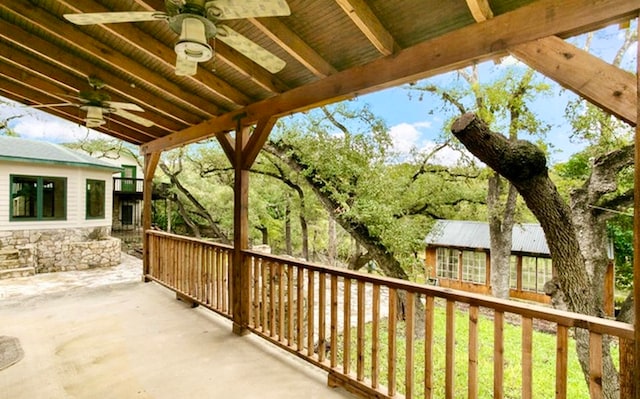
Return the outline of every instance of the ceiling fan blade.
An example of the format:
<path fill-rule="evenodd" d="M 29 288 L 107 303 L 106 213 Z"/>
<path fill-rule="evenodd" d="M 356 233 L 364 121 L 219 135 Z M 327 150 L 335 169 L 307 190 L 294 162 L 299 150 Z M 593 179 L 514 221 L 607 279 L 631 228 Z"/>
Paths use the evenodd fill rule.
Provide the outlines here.
<path fill-rule="evenodd" d="M 179 55 L 178 55 L 176 59 L 175 74 L 179 76 L 191 76 L 197 74 L 197 62 L 188 59 Z"/>
<path fill-rule="evenodd" d="M 224 20 L 256 17 L 289 16 L 291 12 L 286 0 L 246 0 L 242 1 L 232 0 L 213 0 L 205 3 L 205 7 L 208 17 L 218 20 Z"/>
<path fill-rule="evenodd" d="M 217 38 L 244 55 L 270 72 L 275 74 L 285 68 L 286 62 L 241 34 L 224 25 L 217 26 L 218 30 Z"/>
<path fill-rule="evenodd" d="M 122 102 L 109 101 L 105 101 L 103 104 L 111 108 L 132 111 L 144 112 L 144 109 L 137 105 L 137 104 Z"/>
<path fill-rule="evenodd" d="M 86 25 L 111 23 L 134 22 L 152 21 L 157 20 L 166 19 L 167 15 L 162 12 L 153 11 L 147 12 L 129 12 L 125 11 L 123 12 L 113 12 L 64 14 L 64 18 L 77 25 Z"/>
<path fill-rule="evenodd" d="M 111 113 L 117 115 L 132 121 L 146 127 L 154 126 L 154 122 L 119 108 L 117 108 Z"/>

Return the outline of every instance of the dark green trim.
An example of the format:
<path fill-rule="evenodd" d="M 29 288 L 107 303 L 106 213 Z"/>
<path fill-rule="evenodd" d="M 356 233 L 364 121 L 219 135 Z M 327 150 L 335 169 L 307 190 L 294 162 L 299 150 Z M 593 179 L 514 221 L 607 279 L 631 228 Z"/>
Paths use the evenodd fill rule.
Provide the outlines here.
<path fill-rule="evenodd" d="M 105 219 L 106 215 L 106 181 L 104 180 L 90 179 L 86 179 L 85 184 L 85 218 L 88 220 Z M 98 183 L 102 183 L 102 197 L 101 201 L 102 207 L 102 215 L 96 216 L 89 216 L 90 204 L 90 191 L 88 187 L 90 183 L 94 184 Z"/>
<path fill-rule="evenodd" d="M 9 219 L 11 222 L 34 221 L 62 221 L 67 220 L 67 177 L 49 176 L 39 176 L 19 174 L 10 174 L 9 191 L 10 202 L 9 211 Z M 35 179 L 36 183 L 36 217 L 14 217 L 14 194 L 13 190 L 14 178 L 26 178 Z M 63 185 L 63 215 L 60 217 L 43 217 L 44 201 L 44 179 L 55 179 L 61 181 Z"/>

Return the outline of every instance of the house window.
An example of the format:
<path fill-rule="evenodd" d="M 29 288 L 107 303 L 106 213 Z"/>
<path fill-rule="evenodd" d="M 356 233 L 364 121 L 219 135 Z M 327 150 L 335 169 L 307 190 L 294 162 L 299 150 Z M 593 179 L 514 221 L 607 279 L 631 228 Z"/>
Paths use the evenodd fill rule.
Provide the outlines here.
<path fill-rule="evenodd" d="M 486 256 L 484 252 L 464 251 L 462 253 L 462 280 L 468 282 L 482 284 L 486 284 Z"/>
<path fill-rule="evenodd" d="M 101 180 L 97 180 L 87 179 L 86 184 L 86 218 L 90 219 L 105 218 L 105 181 Z"/>
<path fill-rule="evenodd" d="M 440 248 L 442 247 L 436 249 L 436 273 L 438 277 L 450 279 L 458 279 L 459 254 L 459 250 L 453 250 L 449 248 Z"/>
<path fill-rule="evenodd" d="M 28 176 L 24 176 L 10 175 L 11 193 L 10 213 L 12 221 L 27 220 L 64 220 L 66 217 L 66 178 L 54 177 Z"/>

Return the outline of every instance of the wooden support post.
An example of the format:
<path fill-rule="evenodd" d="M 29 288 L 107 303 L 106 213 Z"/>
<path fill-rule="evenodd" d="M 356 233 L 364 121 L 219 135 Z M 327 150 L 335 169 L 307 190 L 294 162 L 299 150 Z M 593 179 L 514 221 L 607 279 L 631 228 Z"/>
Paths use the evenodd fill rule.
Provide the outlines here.
<path fill-rule="evenodd" d="M 248 333 L 248 329 L 250 310 L 250 266 L 244 257 L 242 251 L 248 248 L 248 199 L 249 173 L 248 168 L 243 168 L 243 154 L 248 138 L 248 128 L 242 127 L 240 118 L 237 123 L 235 142 L 235 151 L 233 155 L 233 164 L 235 172 L 234 191 L 234 245 L 232 263 L 231 283 L 232 295 L 233 332 L 238 335 L 244 335 Z"/>
<path fill-rule="evenodd" d="M 142 232 L 143 254 L 143 265 L 142 282 L 149 282 L 150 280 L 146 277 L 149 273 L 150 269 L 149 258 L 149 245 L 147 231 L 151 228 L 152 210 L 152 185 L 153 179 L 160 155 L 160 152 L 144 153 L 144 172 L 143 193 Z"/>
<path fill-rule="evenodd" d="M 634 265 L 634 299 L 635 321 L 635 343 L 634 356 L 635 364 L 634 371 L 633 388 L 634 392 L 633 397 L 636 399 L 640 399 L 640 255 L 640 157 L 640 123 L 637 123 L 635 135 L 635 161 L 634 184 L 634 232 L 633 239 L 635 256 L 633 261 Z M 636 108 L 637 118 L 636 120 L 640 122 L 640 46 L 637 46 L 636 56 L 637 58 L 636 73 L 637 87 Z M 640 34 L 640 13 L 637 20 L 637 29 Z"/>

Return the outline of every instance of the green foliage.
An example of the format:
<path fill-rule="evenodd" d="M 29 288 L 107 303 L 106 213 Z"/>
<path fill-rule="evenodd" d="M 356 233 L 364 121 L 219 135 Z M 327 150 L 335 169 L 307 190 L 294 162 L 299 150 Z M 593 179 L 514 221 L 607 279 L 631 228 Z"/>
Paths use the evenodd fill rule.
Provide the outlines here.
<path fill-rule="evenodd" d="M 615 283 L 617 288 L 626 290 L 631 289 L 633 284 L 633 218 L 625 215 L 620 215 L 609 222 L 607 226 L 609 235 L 612 239 L 614 248 L 615 258 Z"/>
<path fill-rule="evenodd" d="M 550 398 L 555 396 L 555 372 L 556 338 L 555 334 L 534 330 L 532 359 L 533 369 L 533 384 L 532 389 L 534 398 Z M 522 382 L 522 331 L 520 326 L 506 322 L 504 326 L 504 398 L 520 398 Z M 493 398 L 493 383 L 494 333 L 493 320 L 488 316 L 480 315 L 478 325 L 478 389 L 480 398 Z M 457 311 L 455 319 L 455 360 L 456 364 L 454 382 L 456 398 L 467 398 L 468 373 L 468 355 L 469 319 L 467 311 Z M 444 398 L 446 347 L 446 317 L 444 306 L 436 305 L 434 313 L 433 364 L 433 398 Z M 580 398 L 589 396 L 589 390 L 577 358 L 574 339 L 570 339 L 568 353 L 568 388 L 567 397 Z M 399 393 L 405 393 L 406 353 L 406 345 L 404 323 L 399 322 L 396 329 L 396 383 Z M 414 397 L 424 397 L 425 352 L 423 339 L 415 339 L 414 344 Z M 381 385 L 388 386 L 388 352 L 389 332 L 386 320 L 381 320 L 379 332 L 379 379 Z M 365 326 L 364 361 L 365 378 L 371 378 L 372 324 L 368 322 Z M 351 350 L 350 359 L 351 369 L 355 370 L 357 362 L 357 329 L 351 328 Z M 618 356 L 618 349 L 616 345 L 611 349 L 615 360 Z M 338 362 L 341 366 L 343 360 L 343 353 L 338 351 Z M 338 340 L 338 348 L 342 348 L 342 335 Z"/>

